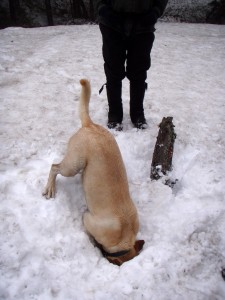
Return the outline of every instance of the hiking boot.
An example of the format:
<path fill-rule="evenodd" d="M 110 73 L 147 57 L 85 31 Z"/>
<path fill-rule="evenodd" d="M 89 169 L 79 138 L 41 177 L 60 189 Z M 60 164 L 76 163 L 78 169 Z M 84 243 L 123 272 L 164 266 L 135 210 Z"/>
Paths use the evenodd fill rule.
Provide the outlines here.
<path fill-rule="evenodd" d="M 115 129 L 117 131 L 122 131 L 123 130 L 123 126 L 122 123 L 113 121 L 110 122 L 109 120 L 107 126 L 109 129 Z"/>
<path fill-rule="evenodd" d="M 132 121 L 135 128 L 140 129 L 142 130 L 147 129 L 148 126 L 146 120 L 144 116 L 142 116 L 137 118 L 135 119 L 137 120 Z"/>
<path fill-rule="evenodd" d="M 145 91 L 147 88 L 147 83 L 144 82 L 146 81 L 135 81 L 137 82 L 131 81 L 130 84 L 130 114 L 131 120 L 134 125 L 137 129 L 146 129 L 147 127 L 147 123 L 144 114 L 144 108 L 143 106 Z"/>
<path fill-rule="evenodd" d="M 121 128 L 122 128 L 123 112 L 122 98 L 121 95 L 122 83 L 120 82 L 115 82 L 111 81 L 106 84 L 108 103 L 109 107 L 108 116 L 108 128 L 112 129 Z"/>

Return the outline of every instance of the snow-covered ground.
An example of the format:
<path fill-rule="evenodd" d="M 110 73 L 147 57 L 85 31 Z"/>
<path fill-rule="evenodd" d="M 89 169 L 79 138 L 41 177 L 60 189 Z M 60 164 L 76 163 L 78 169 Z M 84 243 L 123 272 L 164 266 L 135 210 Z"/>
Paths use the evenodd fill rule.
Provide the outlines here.
<path fill-rule="evenodd" d="M 55 199 L 47 201 L 41 195 L 47 179 L 51 163 L 62 159 L 69 138 L 80 126 L 77 112 L 80 89 L 79 80 L 83 77 L 90 78 L 92 85 L 92 97 L 90 108 L 92 120 L 106 127 L 107 105 L 105 89 L 99 97 L 98 90 L 105 81 L 101 51 L 101 35 L 96 25 L 28 29 L 10 28 L 0 31 L 0 141 L 1 145 L 0 188 L 1 193 L 0 206 L 0 299 L 42 299 L 78 300 L 107 299 L 124 300 L 128 299 L 175 300 L 225 300 L 225 283 L 220 272 L 225 265 L 225 176 L 225 26 L 160 23 L 157 27 L 156 38 L 152 55 L 152 66 L 148 79 L 149 88 L 146 95 L 145 108 L 149 128 L 145 131 L 136 131 L 129 121 L 129 90 L 128 81 L 124 80 L 124 132 L 113 132 L 120 147 L 127 170 L 131 195 L 138 209 L 140 220 L 140 230 L 138 237 L 146 241 L 143 251 L 139 256 L 119 267 L 109 263 L 89 240 L 82 223 L 82 214 L 86 209 L 80 176 L 68 179 L 58 176 L 57 181 L 57 194 Z M 171 177 L 179 180 L 173 190 L 161 181 L 152 182 L 149 177 L 151 161 L 159 125 L 163 116 L 172 116 L 177 134 Z"/>

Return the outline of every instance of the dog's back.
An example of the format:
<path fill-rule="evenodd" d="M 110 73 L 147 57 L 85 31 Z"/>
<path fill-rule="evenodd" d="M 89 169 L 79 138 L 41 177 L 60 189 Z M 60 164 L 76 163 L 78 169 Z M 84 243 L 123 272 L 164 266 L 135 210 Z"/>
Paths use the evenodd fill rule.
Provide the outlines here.
<path fill-rule="evenodd" d="M 89 115 L 90 85 L 89 81 L 83 79 L 80 81 L 82 88 L 80 102 L 80 116 L 82 127 L 78 133 L 82 138 L 85 149 L 86 164 L 83 176 L 83 181 L 88 207 L 91 209 L 94 197 L 94 206 L 99 205 L 97 209 L 98 213 L 106 206 L 108 210 L 118 208 L 126 211 L 132 209 L 125 206 L 132 206 L 133 211 L 133 204 L 130 197 L 128 186 L 127 176 L 125 168 L 119 148 L 112 134 L 107 130 L 101 126 L 93 123 Z"/>
<path fill-rule="evenodd" d="M 126 243 L 130 244 L 134 242 L 138 229 L 138 219 L 136 209 L 130 196 L 126 171 L 119 148 L 112 134 L 101 126 L 94 124 L 90 118 L 88 106 L 91 92 L 90 91 L 90 83 L 86 80 L 82 79 L 81 81 L 82 89 L 80 101 L 80 115 L 82 127 L 78 133 L 82 137 L 85 148 L 86 165 L 83 174 L 83 184 L 88 208 L 91 213 L 96 216 L 100 216 L 104 219 L 119 219 L 119 227 L 123 227 L 123 231 L 122 235 L 126 235 Z M 109 239 L 111 235 L 107 235 Z"/>

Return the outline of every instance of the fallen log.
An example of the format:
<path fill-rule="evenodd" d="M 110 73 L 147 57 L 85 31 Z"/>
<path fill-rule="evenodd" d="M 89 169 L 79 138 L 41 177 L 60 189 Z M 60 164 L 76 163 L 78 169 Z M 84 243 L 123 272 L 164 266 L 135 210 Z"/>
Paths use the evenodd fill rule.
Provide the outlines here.
<path fill-rule="evenodd" d="M 225 269 L 224 267 L 221 271 L 222 278 L 223 278 L 225 282 Z"/>
<path fill-rule="evenodd" d="M 176 135 L 174 130 L 174 126 L 172 121 L 174 117 L 164 117 L 159 125 L 159 130 L 154 150 L 153 155 L 151 167 L 151 171 L 150 178 L 153 180 L 157 180 L 162 177 L 169 174 L 167 173 L 172 170 L 172 160 L 174 147 L 174 143 L 176 138 Z M 176 180 L 175 181 L 173 180 L 167 179 L 165 183 L 166 184 L 172 186 L 175 184 Z"/>

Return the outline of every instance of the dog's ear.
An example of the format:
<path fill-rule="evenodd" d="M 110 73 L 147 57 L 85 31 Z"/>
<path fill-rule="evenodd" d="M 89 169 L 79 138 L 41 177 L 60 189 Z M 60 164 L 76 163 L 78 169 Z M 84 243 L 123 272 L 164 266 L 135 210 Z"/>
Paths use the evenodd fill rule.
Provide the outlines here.
<path fill-rule="evenodd" d="M 142 249 L 144 245 L 145 241 L 143 240 L 138 240 L 137 242 L 136 240 L 134 247 L 137 253 L 138 254 Z"/>

